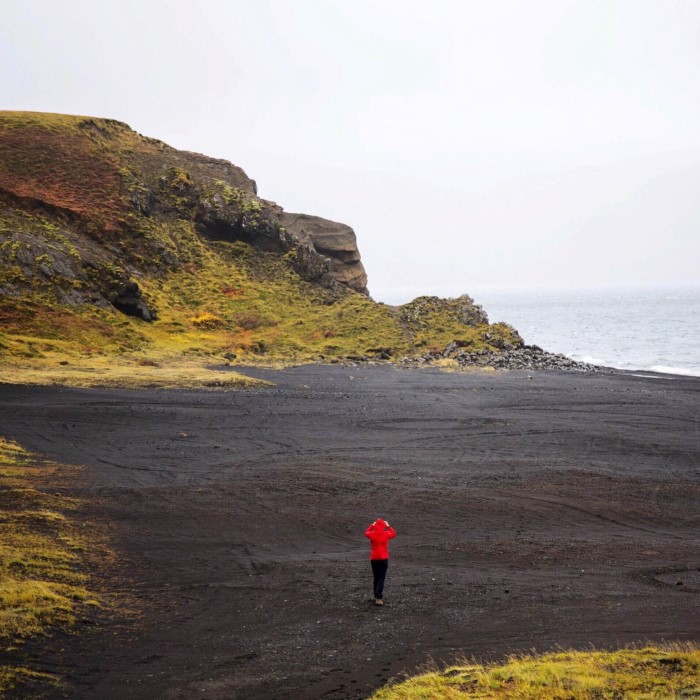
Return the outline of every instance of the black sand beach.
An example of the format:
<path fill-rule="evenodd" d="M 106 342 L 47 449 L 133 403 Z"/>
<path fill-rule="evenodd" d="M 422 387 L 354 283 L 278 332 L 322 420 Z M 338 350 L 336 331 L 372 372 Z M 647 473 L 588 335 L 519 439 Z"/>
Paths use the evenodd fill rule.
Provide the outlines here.
<path fill-rule="evenodd" d="M 487 659 L 518 651 L 667 640 L 700 640 L 700 482 L 699 379 L 657 375 L 560 373 L 556 372 L 447 373 L 376 367 L 309 366 L 280 371 L 249 370 L 249 374 L 273 380 L 277 388 L 239 392 L 86 390 L 0 386 L 0 434 L 59 461 L 86 465 L 75 493 L 90 501 L 89 516 L 105 524 L 118 560 L 102 585 L 128 593 L 138 613 L 29 649 L 32 667 L 66 675 L 68 698 L 358 698 L 431 657 L 441 663 L 464 655 Z M 377 517 L 385 517 L 396 529 L 383 609 L 372 606 L 369 552 L 363 529 Z"/>

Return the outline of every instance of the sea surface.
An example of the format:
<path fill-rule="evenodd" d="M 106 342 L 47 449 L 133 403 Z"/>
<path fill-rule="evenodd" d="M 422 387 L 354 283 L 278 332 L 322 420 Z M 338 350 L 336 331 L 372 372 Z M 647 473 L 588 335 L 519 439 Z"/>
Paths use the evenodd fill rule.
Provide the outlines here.
<path fill-rule="evenodd" d="M 487 312 L 491 322 L 506 321 L 517 329 L 527 344 L 535 344 L 548 351 L 560 353 L 577 360 L 614 368 L 700 376 L 700 286 L 677 288 L 626 288 L 581 290 L 473 289 L 467 291 Z"/>

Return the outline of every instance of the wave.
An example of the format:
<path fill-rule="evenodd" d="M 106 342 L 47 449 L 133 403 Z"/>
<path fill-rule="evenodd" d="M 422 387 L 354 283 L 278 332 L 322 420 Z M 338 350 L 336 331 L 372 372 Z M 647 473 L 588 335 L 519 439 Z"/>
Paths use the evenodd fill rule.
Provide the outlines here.
<path fill-rule="evenodd" d="M 610 361 L 589 355 L 577 353 L 567 353 L 566 356 L 576 361 L 594 365 L 601 367 L 606 367 L 628 371 L 643 371 L 684 376 L 700 377 L 700 368 L 694 367 L 683 367 L 663 365 L 659 364 L 642 366 L 631 363 L 624 363 L 617 361 Z"/>
<path fill-rule="evenodd" d="M 612 364 L 602 359 L 594 357 L 590 355 L 584 355 L 576 353 L 567 353 L 566 356 L 576 361 L 599 366 L 614 367 Z M 616 368 L 623 369 L 622 367 L 618 367 Z"/>
<path fill-rule="evenodd" d="M 700 377 L 700 369 L 694 368 L 687 368 L 673 367 L 662 365 L 654 365 L 646 369 L 654 372 L 668 374 L 672 374 L 697 377 Z"/>

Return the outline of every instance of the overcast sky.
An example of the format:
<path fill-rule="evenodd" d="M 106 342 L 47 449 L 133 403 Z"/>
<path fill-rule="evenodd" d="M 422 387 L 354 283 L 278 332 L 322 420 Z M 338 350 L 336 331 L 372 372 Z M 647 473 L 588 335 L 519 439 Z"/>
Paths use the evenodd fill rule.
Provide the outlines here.
<path fill-rule="evenodd" d="M 171 145 L 232 160 L 257 181 L 260 195 L 292 210 L 343 221 L 355 229 L 374 298 L 396 302 L 423 293 L 459 294 L 486 286 L 579 286 L 699 283 L 700 240 L 700 3 L 689 0 L 512 0 L 507 2 L 378 0 L 0 0 L 0 108 L 59 112 L 116 118 Z"/>

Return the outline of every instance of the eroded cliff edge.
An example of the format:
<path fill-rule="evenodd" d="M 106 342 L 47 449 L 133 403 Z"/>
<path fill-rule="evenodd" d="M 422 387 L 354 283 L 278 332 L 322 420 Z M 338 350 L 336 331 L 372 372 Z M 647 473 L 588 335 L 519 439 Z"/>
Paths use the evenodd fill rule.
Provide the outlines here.
<path fill-rule="evenodd" d="M 40 257 L 45 264 L 37 271 L 58 283 L 59 277 L 70 281 L 61 294 L 63 303 L 106 303 L 150 321 L 154 313 L 138 300 L 137 274 L 175 268 L 188 262 L 172 239 L 157 229 L 183 221 L 193 221 L 198 234 L 212 240 L 243 241 L 261 250 L 291 253 L 290 262 L 302 277 L 330 287 L 334 280 L 359 293 L 367 294 L 367 278 L 351 227 L 304 214 L 287 214 L 279 205 L 258 197 L 256 183 L 240 168 L 226 161 L 172 148 L 163 142 L 138 135 L 128 125 L 112 120 L 26 113 L 1 113 L 0 118 L 0 202 L 7 208 L 33 215 L 44 215 L 65 225 L 72 247 L 64 249 L 46 244 L 46 236 L 21 225 L 14 226 L 17 245 L 0 249 L 1 262 L 20 268 L 14 278 L 4 277 L 0 292 L 11 295 L 23 291 L 27 284 L 36 284 L 33 262 Z M 103 268 L 116 256 L 123 262 L 123 270 L 109 274 Z"/>

